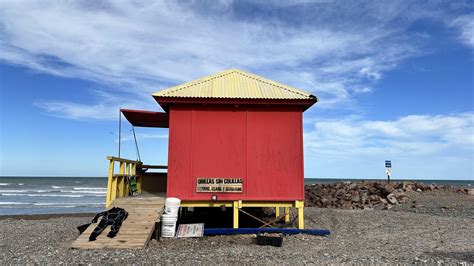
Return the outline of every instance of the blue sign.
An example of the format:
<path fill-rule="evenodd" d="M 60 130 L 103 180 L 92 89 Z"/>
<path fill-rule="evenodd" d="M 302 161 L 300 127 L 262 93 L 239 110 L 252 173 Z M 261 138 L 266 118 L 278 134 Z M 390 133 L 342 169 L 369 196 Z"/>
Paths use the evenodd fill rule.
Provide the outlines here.
<path fill-rule="evenodd" d="M 391 168 L 391 161 L 390 160 L 386 160 L 385 163 L 385 167 L 390 168 Z"/>

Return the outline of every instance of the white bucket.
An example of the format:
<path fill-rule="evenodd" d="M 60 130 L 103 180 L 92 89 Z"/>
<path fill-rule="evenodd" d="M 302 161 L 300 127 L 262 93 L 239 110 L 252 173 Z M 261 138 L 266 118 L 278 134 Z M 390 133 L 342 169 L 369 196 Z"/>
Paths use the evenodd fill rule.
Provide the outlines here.
<path fill-rule="evenodd" d="M 179 208 L 181 200 L 177 198 L 169 197 L 171 198 L 166 198 L 165 203 L 165 208 L 164 213 L 166 214 L 170 214 L 175 216 L 178 215 Z"/>
<path fill-rule="evenodd" d="M 164 237 L 174 237 L 175 235 L 176 228 L 177 216 L 174 215 L 164 214 L 161 217 L 162 228 L 161 229 L 161 236 Z"/>

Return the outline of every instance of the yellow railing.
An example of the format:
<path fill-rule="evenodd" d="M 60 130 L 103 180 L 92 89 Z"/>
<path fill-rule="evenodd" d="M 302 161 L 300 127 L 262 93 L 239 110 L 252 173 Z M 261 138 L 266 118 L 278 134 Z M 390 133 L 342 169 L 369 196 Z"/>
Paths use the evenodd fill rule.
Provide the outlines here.
<path fill-rule="evenodd" d="M 113 201 L 117 198 L 124 197 L 128 196 L 129 190 L 129 185 L 126 179 L 129 176 L 136 176 L 137 188 L 139 193 L 141 193 L 141 177 L 136 175 L 137 171 L 137 165 L 143 162 L 125 159 L 111 156 L 106 157 L 109 161 L 109 169 L 107 189 L 106 205 L 107 209 Z M 115 166 L 115 162 L 119 163 L 119 173 L 114 175 Z"/>

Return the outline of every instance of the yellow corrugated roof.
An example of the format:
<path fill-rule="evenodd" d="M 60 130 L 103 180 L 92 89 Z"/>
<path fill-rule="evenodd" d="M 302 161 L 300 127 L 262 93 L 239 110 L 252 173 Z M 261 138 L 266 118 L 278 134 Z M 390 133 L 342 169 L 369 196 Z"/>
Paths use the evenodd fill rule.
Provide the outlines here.
<path fill-rule="evenodd" d="M 236 69 L 231 69 L 213 75 L 162 90 L 153 94 L 153 96 L 162 97 L 176 97 L 199 98 L 229 98 L 252 99 L 293 99 L 298 100 L 315 99 L 316 97 L 308 93 L 298 89 L 269 80 L 251 73 Z"/>

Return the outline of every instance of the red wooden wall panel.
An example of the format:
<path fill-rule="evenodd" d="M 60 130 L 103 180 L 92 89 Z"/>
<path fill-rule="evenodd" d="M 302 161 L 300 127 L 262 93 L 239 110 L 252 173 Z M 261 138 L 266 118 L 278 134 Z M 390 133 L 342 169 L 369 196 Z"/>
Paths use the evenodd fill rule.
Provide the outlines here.
<path fill-rule="evenodd" d="M 248 173 L 247 177 L 248 181 L 247 187 L 248 193 L 250 199 L 268 200 L 303 199 L 304 197 L 302 188 L 303 184 L 302 161 L 302 148 L 300 134 L 301 111 L 296 111 L 293 109 L 272 109 L 272 111 L 254 110 L 248 110 L 248 132 L 247 137 Z"/>
<path fill-rule="evenodd" d="M 196 193 L 196 178 L 243 178 L 243 193 L 216 193 L 219 200 L 302 200 L 304 195 L 303 181 L 302 112 L 300 108 L 291 107 L 283 108 L 210 107 L 205 108 L 197 107 L 170 107 L 169 152 L 167 196 L 172 196 L 187 200 L 210 200 L 211 193 Z"/>
<path fill-rule="evenodd" d="M 244 110 L 206 109 L 193 112 L 193 123 L 192 174 L 192 195 L 194 199 L 210 200 L 211 193 L 195 193 L 196 178 L 243 178 L 243 184 L 246 184 L 246 147 L 245 143 L 246 131 L 246 113 Z M 238 196 L 233 193 L 219 193 L 218 200 L 232 199 Z M 243 188 L 243 193 L 239 193 L 239 197 L 245 198 L 246 192 Z"/>
<path fill-rule="evenodd" d="M 168 152 L 168 166 L 167 189 L 167 196 L 170 197 L 187 198 L 191 197 L 188 184 L 191 174 L 191 136 L 192 130 L 191 110 L 180 108 L 175 108 L 170 111 L 169 143 Z"/>

